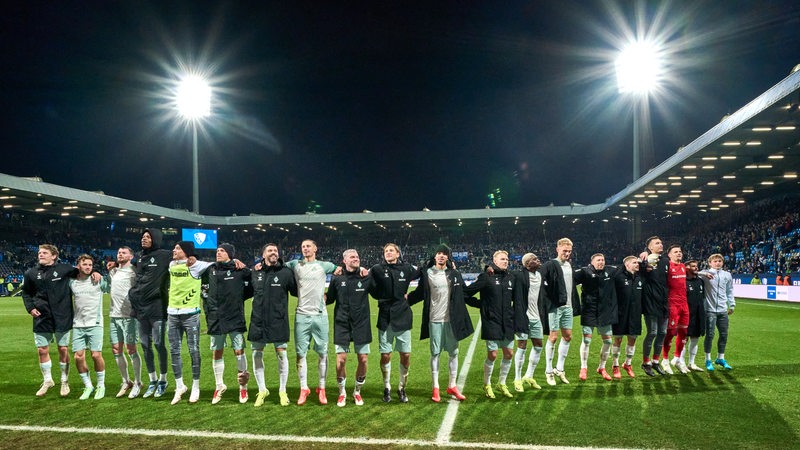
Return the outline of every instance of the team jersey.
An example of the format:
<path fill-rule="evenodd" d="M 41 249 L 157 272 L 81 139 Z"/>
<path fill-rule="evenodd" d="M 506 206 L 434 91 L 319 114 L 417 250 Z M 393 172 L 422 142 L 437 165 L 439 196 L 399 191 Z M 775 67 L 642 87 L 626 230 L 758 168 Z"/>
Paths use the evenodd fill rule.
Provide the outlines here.
<path fill-rule="evenodd" d="M 298 305 L 296 311 L 297 314 L 311 315 L 327 315 L 324 297 L 326 279 L 326 275 L 334 272 L 337 267 L 333 263 L 315 260 L 310 262 L 302 260 L 292 260 L 285 265 L 293 270 L 297 284 L 298 294 Z"/>
<path fill-rule="evenodd" d="M 105 279 L 102 279 L 100 283 L 93 284 L 91 277 L 83 279 L 70 279 L 70 288 L 73 292 L 74 304 L 74 312 L 73 327 L 77 328 L 86 327 L 103 326 L 102 309 L 103 293 L 108 291 L 108 285 Z"/>
<path fill-rule="evenodd" d="M 132 265 L 128 265 L 125 267 L 121 267 L 112 269 L 109 274 L 110 280 L 110 317 L 131 318 L 132 308 L 129 298 L 129 291 L 133 284 L 136 275 Z"/>
<path fill-rule="evenodd" d="M 682 263 L 674 263 L 670 261 L 667 279 L 668 295 L 668 304 L 675 304 L 673 303 L 683 304 L 687 304 L 686 279 L 686 274 L 685 265 Z"/>

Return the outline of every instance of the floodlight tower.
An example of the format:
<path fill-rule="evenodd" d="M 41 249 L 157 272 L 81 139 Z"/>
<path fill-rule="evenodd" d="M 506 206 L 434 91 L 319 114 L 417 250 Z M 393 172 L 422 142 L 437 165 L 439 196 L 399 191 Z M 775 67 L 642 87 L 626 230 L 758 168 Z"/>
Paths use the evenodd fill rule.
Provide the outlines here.
<path fill-rule="evenodd" d="M 176 102 L 178 112 L 181 117 L 191 122 L 193 137 L 193 212 L 199 215 L 199 179 L 198 156 L 198 146 L 197 127 L 198 121 L 210 114 L 211 89 L 207 82 L 200 77 L 194 75 L 190 75 L 181 80 L 178 88 Z"/>
<path fill-rule="evenodd" d="M 637 40 L 627 45 L 620 53 L 615 63 L 619 92 L 623 94 L 631 94 L 633 103 L 633 182 L 640 177 L 640 121 L 644 106 L 648 100 L 648 94 L 656 88 L 663 75 L 662 63 L 658 49 L 654 43 L 646 41 Z"/>
<path fill-rule="evenodd" d="M 649 93 L 657 87 L 663 72 L 659 49 L 655 44 L 646 40 L 636 40 L 624 47 L 615 62 L 619 93 L 632 96 L 633 108 L 633 158 L 632 183 L 640 177 L 640 157 L 641 151 L 640 122 L 647 109 L 643 108 L 647 103 Z M 640 241 L 641 227 L 641 217 L 637 212 L 632 212 L 631 243 L 636 243 Z"/>

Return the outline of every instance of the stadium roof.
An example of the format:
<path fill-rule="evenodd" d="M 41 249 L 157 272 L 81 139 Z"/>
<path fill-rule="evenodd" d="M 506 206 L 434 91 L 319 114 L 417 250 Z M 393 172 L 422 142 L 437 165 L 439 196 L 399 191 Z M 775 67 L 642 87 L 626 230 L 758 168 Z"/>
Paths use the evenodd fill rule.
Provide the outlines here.
<path fill-rule="evenodd" d="M 800 182 L 800 71 L 796 71 L 712 128 L 623 190 L 599 204 L 537 207 L 432 211 L 372 212 L 325 214 L 210 216 L 153 205 L 145 201 L 136 201 L 50 184 L 38 178 L 22 178 L 0 173 L 0 205 L 3 209 L 89 220 L 105 218 L 154 226 L 179 223 L 201 226 L 304 225 L 321 224 L 330 228 L 345 225 L 395 223 L 439 223 L 444 226 L 470 222 L 495 221 L 499 223 L 538 222 L 549 217 L 584 216 L 599 219 L 628 220 L 628 215 L 634 212 L 657 217 L 672 214 L 710 213 L 741 204 L 786 193 L 797 193 Z"/>

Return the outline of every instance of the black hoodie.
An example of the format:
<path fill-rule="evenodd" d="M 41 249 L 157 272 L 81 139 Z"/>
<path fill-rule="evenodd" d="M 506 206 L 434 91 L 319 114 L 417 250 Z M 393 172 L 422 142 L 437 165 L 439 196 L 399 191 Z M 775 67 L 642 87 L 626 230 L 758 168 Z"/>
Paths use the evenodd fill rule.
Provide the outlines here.
<path fill-rule="evenodd" d="M 129 293 L 129 299 L 131 303 L 134 317 L 141 319 L 158 320 L 166 320 L 166 311 L 168 300 L 168 271 L 170 262 L 172 258 L 172 251 L 161 248 L 163 236 L 159 229 L 145 229 L 143 233 L 149 233 L 153 242 L 150 248 L 142 251 L 136 265 L 136 277 Z"/>
<path fill-rule="evenodd" d="M 518 287 L 516 277 L 506 270 L 500 270 L 496 265 L 491 264 L 494 273 L 483 272 L 478 276 L 475 282 L 463 288 L 466 303 L 471 306 L 480 308 L 482 329 L 481 336 L 482 340 L 503 341 L 510 341 L 514 339 L 515 327 L 515 314 L 513 304 Z M 472 298 L 476 293 L 480 293 L 480 300 Z"/>
<path fill-rule="evenodd" d="M 57 263 L 49 266 L 38 265 L 25 272 L 22 288 L 22 296 L 25 307 L 28 312 L 35 308 L 42 314 L 33 320 L 33 331 L 41 333 L 64 332 L 71 330 L 73 322 L 73 307 L 69 281 L 77 275 L 78 269 L 68 264 Z"/>

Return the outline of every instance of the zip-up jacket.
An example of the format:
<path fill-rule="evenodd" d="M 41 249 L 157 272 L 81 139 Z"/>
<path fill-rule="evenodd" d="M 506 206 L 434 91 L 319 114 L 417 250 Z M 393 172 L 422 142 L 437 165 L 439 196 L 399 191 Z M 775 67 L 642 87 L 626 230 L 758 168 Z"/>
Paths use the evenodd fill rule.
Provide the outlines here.
<path fill-rule="evenodd" d="M 574 273 L 575 284 L 582 284 L 581 301 L 581 324 L 585 326 L 594 327 L 611 325 L 618 322 L 618 312 L 616 292 L 612 271 L 616 268 L 605 268 L 599 271 L 591 265 L 580 269 Z"/>
<path fill-rule="evenodd" d="M 150 248 L 142 252 L 137 261 L 135 282 L 129 293 L 129 298 L 133 311 L 133 315 L 139 319 L 164 320 L 167 316 L 166 312 L 168 300 L 168 272 L 172 256 L 172 251 L 161 248 L 163 236 L 159 229 L 145 229 L 152 237 L 152 244 Z"/>
<path fill-rule="evenodd" d="M 614 281 L 617 298 L 618 316 L 617 323 L 612 325 L 612 331 L 615 336 L 637 336 L 642 334 L 642 299 L 643 283 L 638 273 L 630 273 L 623 265 L 618 267 L 614 275 Z"/>
<path fill-rule="evenodd" d="M 515 331 L 515 320 L 514 305 L 516 280 L 515 276 L 506 270 L 502 270 L 491 264 L 494 273 L 482 272 L 471 285 L 464 287 L 465 301 L 471 306 L 480 308 L 481 318 L 481 339 L 486 340 L 513 340 Z M 473 298 L 476 293 L 480 293 L 480 300 Z"/>
<path fill-rule="evenodd" d="M 359 271 L 351 272 L 346 270 L 342 275 L 334 276 L 331 281 L 327 293 L 326 304 L 335 303 L 334 312 L 334 344 L 346 347 L 352 342 L 357 346 L 372 343 L 372 334 L 370 326 L 370 310 L 369 299 L 370 291 L 374 290 L 375 284 L 370 276 L 362 278 Z"/>
<path fill-rule="evenodd" d="M 268 343 L 284 343 L 289 341 L 290 337 L 288 309 L 289 293 L 297 296 L 297 286 L 293 271 L 284 265 L 283 260 L 279 260 L 275 266 L 262 265 L 261 270 L 251 272 L 251 282 L 254 292 L 250 323 L 248 334 L 248 341 Z"/>
<path fill-rule="evenodd" d="M 669 260 L 663 253 L 659 258 L 655 266 L 652 270 L 648 271 L 648 264 L 646 260 L 640 262 L 640 268 L 639 272 L 643 281 L 642 304 L 643 314 L 651 316 L 655 316 L 661 319 L 669 317 L 667 300 L 668 294 L 667 279 L 669 272 Z"/>
<path fill-rule="evenodd" d="M 49 266 L 38 265 L 25 272 L 22 290 L 23 302 L 28 313 L 35 308 L 42 314 L 38 317 L 33 319 L 33 331 L 40 333 L 66 332 L 72 329 L 74 316 L 72 300 L 69 284 L 70 279 L 77 276 L 78 269 L 68 264 L 57 263 Z"/>
<path fill-rule="evenodd" d="M 558 307 L 567 305 L 567 297 L 566 286 L 564 280 L 564 272 L 558 259 L 552 259 L 545 262 L 540 269 L 545 297 L 547 301 L 547 310 L 550 312 L 555 311 Z M 573 282 L 571 298 L 571 305 L 574 316 L 581 316 L 581 306 L 576 284 L 574 281 L 574 274 L 577 269 L 568 262 L 573 270 Z"/>
<path fill-rule="evenodd" d="M 517 279 L 517 299 L 514 300 L 515 318 L 515 332 L 522 333 L 528 334 L 529 330 L 529 320 L 527 314 L 529 297 L 530 285 L 529 271 L 523 267 L 520 271 L 512 272 Z M 537 303 L 540 320 L 543 328 L 543 336 L 549 335 L 549 322 L 547 312 L 547 302 L 545 295 L 544 283 L 542 282 L 539 291 Z"/>
<path fill-rule="evenodd" d="M 204 307 L 209 335 L 222 335 L 232 332 L 246 332 L 246 326 L 244 308 L 244 301 L 252 296 L 251 275 L 250 269 L 237 270 L 233 261 L 216 263 L 205 272 L 208 278 L 208 294 L 204 299 Z"/>
<path fill-rule="evenodd" d="M 407 300 L 406 295 L 411 281 L 420 277 L 420 270 L 407 263 L 388 264 L 385 260 L 383 263 L 373 266 L 370 271 L 370 275 L 375 283 L 378 302 L 378 312 L 377 329 L 386 330 L 390 324 L 395 332 L 400 332 L 412 329 L 413 315 Z"/>
<path fill-rule="evenodd" d="M 705 290 L 705 311 L 715 313 L 725 313 L 729 309 L 733 310 L 735 307 L 735 299 L 733 293 L 733 285 L 732 276 L 729 271 L 721 270 L 709 269 L 698 273 L 703 279 Z M 708 279 L 709 275 L 713 275 L 713 279 Z"/>

